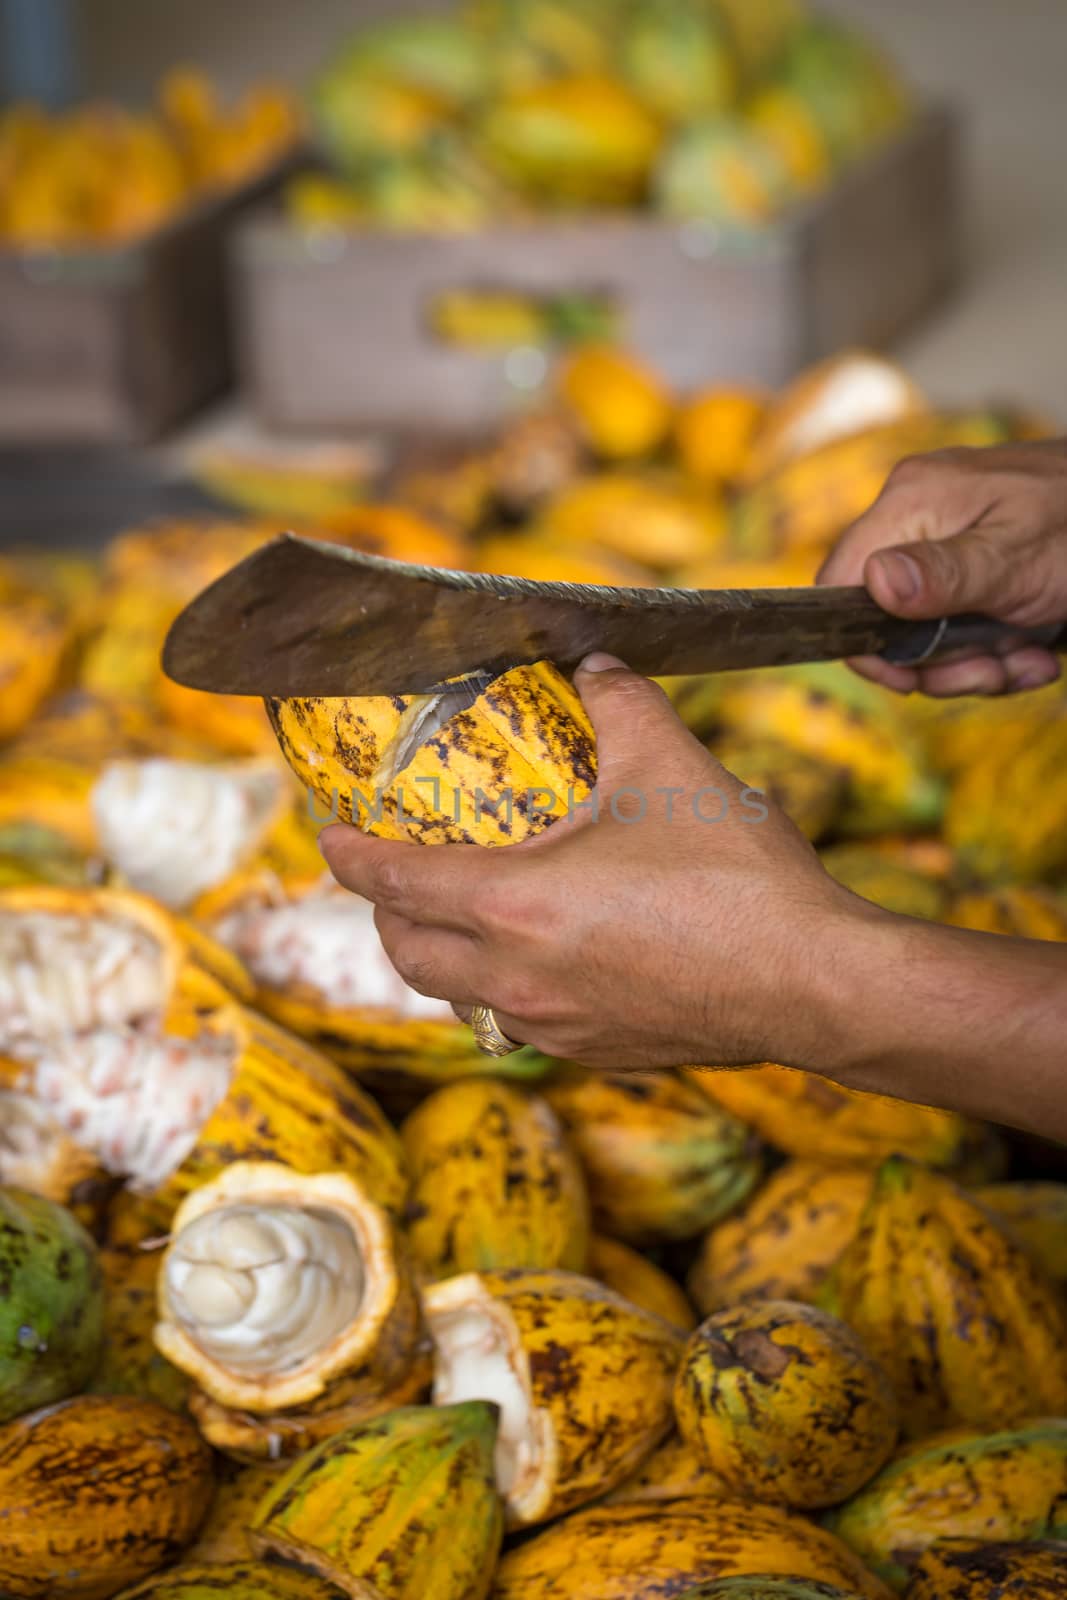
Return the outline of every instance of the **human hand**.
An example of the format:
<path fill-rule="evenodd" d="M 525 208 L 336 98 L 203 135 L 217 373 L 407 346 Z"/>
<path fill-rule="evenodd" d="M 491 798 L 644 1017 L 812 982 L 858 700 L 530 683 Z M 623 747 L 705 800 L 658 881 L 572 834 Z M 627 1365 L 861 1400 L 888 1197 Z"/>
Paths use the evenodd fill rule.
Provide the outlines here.
<path fill-rule="evenodd" d="M 878 603 L 894 615 L 921 620 L 975 611 L 1025 627 L 1067 620 L 1067 440 L 952 449 L 906 459 L 894 469 L 874 506 L 845 533 L 821 569 L 816 582 L 828 585 L 864 584 Z M 902 692 L 920 689 L 930 695 L 998 694 L 1034 688 L 1055 680 L 1061 669 L 1057 656 L 1039 646 L 1025 646 L 997 655 L 974 655 L 925 667 L 900 667 L 872 657 L 850 663 L 864 675 Z"/>
<path fill-rule="evenodd" d="M 575 679 L 596 730 L 599 768 L 596 809 L 577 811 L 527 842 L 495 849 L 383 841 L 339 824 L 321 833 L 322 852 L 339 883 L 374 902 L 382 943 L 400 974 L 419 992 L 450 1000 L 465 1019 L 476 1002 L 490 1005 L 506 1035 L 550 1054 L 596 1067 L 629 1068 L 772 1060 L 795 1064 L 825 1061 L 831 1042 L 815 1001 L 829 979 L 828 949 L 852 923 L 877 913 L 829 879 L 811 847 L 779 809 L 732 777 L 683 726 L 660 688 L 607 657 L 596 657 Z"/>

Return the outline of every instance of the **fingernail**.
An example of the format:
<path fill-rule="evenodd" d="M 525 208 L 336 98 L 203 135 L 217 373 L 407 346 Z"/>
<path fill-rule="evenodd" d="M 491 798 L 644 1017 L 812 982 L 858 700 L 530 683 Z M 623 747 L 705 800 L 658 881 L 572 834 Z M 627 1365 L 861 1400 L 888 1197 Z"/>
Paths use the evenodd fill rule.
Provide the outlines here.
<path fill-rule="evenodd" d="M 1056 680 L 1059 675 L 1058 670 L 1051 665 L 1047 667 L 1031 667 L 1011 679 L 1011 687 L 1018 691 L 1031 690 L 1046 686 Z"/>
<path fill-rule="evenodd" d="M 608 670 L 619 669 L 626 670 L 626 664 L 618 658 L 605 652 L 593 652 L 580 662 L 579 671 L 595 673 Z"/>
<path fill-rule="evenodd" d="M 922 587 L 922 572 L 917 562 L 911 557 L 898 551 L 882 552 L 877 556 L 883 575 L 894 598 L 901 602 L 906 602 L 915 598 L 920 594 Z"/>

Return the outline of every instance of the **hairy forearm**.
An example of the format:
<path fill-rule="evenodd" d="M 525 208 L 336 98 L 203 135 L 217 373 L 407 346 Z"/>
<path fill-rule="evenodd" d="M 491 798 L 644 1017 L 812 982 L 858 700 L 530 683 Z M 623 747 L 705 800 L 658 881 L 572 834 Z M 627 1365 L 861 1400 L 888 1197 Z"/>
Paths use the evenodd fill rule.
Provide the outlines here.
<path fill-rule="evenodd" d="M 850 1087 L 943 1106 L 1067 1142 L 1067 946 L 947 928 L 883 914 L 853 918 L 836 934 L 816 1008 L 822 1020 L 826 1052 L 819 1069 Z"/>

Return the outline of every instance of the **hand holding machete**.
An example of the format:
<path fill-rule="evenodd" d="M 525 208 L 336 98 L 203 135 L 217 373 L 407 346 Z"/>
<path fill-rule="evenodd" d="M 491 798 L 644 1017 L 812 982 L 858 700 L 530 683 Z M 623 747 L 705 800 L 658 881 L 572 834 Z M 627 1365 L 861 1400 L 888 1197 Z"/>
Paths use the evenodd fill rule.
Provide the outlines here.
<path fill-rule="evenodd" d="M 1067 1139 L 1063 1041 L 1067 1028 L 1067 947 L 938 927 L 885 913 L 832 882 L 807 843 L 776 808 L 756 827 L 742 804 L 742 789 L 683 727 L 658 688 L 609 658 L 593 658 L 576 680 L 598 731 L 600 816 L 575 816 L 526 844 L 496 851 L 390 843 L 338 826 L 322 834 L 324 853 L 339 882 L 375 901 L 382 940 L 403 976 L 418 990 L 450 999 L 464 1013 L 476 1003 L 491 1004 L 505 1033 L 553 1054 L 615 1068 L 771 1060 L 814 1070 L 854 1087 L 941 1105 Z M 1067 617 L 1067 448 L 1059 443 L 922 457 L 897 471 L 877 505 L 848 533 L 824 570 L 824 582 L 864 578 L 884 608 L 912 619 L 977 608 L 1014 624 L 1060 623 Z M 1059 662 L 1037 645 L 1002 656 L 982 654 L 932 668 L 859 664 L 895 687 L 943 694 L 1019 690 L 1053 678 Z M 728 809 L 717 826 L 706 826 L 691 804 L 707 788 L 724 792 Z M 897 556 L 875 555 L 896 539 L 919 576 L 903 593 Z"/>

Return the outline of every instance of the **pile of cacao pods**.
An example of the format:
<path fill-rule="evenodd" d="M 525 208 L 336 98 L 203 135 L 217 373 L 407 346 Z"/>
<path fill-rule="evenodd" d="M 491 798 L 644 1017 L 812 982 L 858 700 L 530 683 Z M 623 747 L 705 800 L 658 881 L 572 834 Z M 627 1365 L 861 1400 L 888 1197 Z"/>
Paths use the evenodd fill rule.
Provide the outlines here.
<path fill-rule="evenodd" d="M 723 389 L 680 399 L 620 352 L 589 347 L 563 367 L 554 411 L 521 419 L 478 454 L 396 478 L 387 505 L 297 470 L 217 469 L 216 483 L 263 516 L 131 530 L 94 560 L 10 554 L 0 569 L 0 1311 L 0 1596 L 7 1600 L 359 1598 L 363 1600 L 710 1600 L 986 1600 L 1067 1593 L 1067 1194 L 1053 1156 L 955 1114 L 861 1094 L 777 1065 L 595 1073 L 528 1052 L 488 1061 L 447 1008 L 406 988 L 383 957 L 369 906 L 325 881 L 310 814 L 381 779 L 447 778 L 462 802 L 443 816 L 383 797 L 372 826 L 383 835 L 502 844 L 552 820 L 467 807 L 501 759 L 514 785 L 589 792 L 597 755 L 580 700 L 550 663 L 502 675 L 458 715 L 453 698 L 254 703 L 180 690 L 159 672 L 161 637 L 184 601 L 281 525 L 408 559 L 589 582 L 805 583 L 832 538 L 870 503 L 900 456 L 947 442 L 1036 436 L 1040 424 L 995 412 L 938 413 L 890 363 L 857 352 L 811 371 L 776 398 Z M 670 683 L 678 710 L 733 770 L 780 801 L 855 891 L 899 911 L 989 930 L 1065 940 L 1067 702 L 1059 685 L 1013 701 L 918 705 L 826 667 Z"/>
<path fill-rule="evenodd" d="M 264 84 L 253 88 L 234 107 L 224 107 L 213 83 L 198 70 L 182 68 L 170 72 L 159 85 L 157 105 L 145 113 L 110 104 L 85 104 L 59 116 L 32 102 L 14 104 L 0 115 L 0 242 L 21 249 L 72 249 L 130 241 L 160 226 L 201 200 L 250 179 L 290 152 L 300 136 L 301 114 L 296 98 L 280 87 Z"/>
<path fill-rule="evenodd" d="M 314 88 L 310 108 L 327 167 L 293 181 L 288 197 L 290 212 L 301 224 L 442 231 L 478 228 L 496 221 L 593 209 L 640 208 L 673 218 L 746 229 L 762 225 L 828 186 L 843 167 L 900 132 L 912 114 L 911 98 L 896 70 L 873 44 L 834 18 L 811 14 L 803 0 L 465 0 L 444 14 L 398 17 L 364 28 L 335 58 Z M 503 324 L 491 305 L 463 318 L 463 337 L 495 343 Z M 537 312 L 527 303 L 526 340 L 564 338 L 574 329 L 567 313 L 530 334 Z M 513 301 L 504 322 L 513 329 L 523 310 Z"/>

